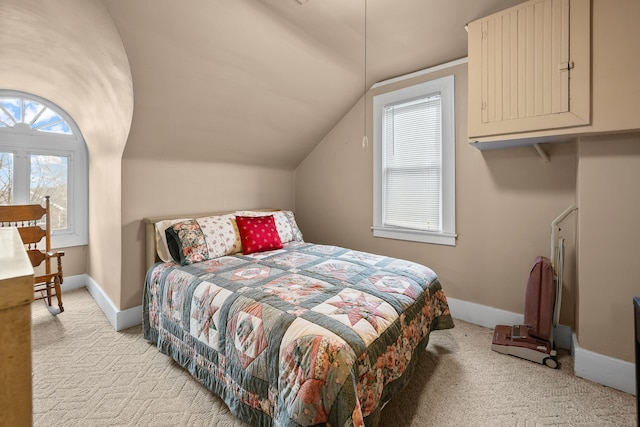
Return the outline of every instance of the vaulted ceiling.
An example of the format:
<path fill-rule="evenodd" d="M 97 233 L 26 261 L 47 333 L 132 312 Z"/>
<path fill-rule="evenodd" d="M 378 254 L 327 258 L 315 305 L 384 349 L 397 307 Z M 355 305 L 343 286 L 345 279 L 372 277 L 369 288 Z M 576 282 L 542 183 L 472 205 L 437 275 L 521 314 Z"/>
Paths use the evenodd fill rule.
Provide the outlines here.
<path fill-rule="evenodd" d="M 124 157 L 194 161 L 239 163 L 290 169 L 295 168 L 361 97 L 365 88 L 376 82 L 467 56 L 466 23 L 516 4 L 523 0 L 367 0 L 360 0 L 104 0 L 119 31 L 130 62 L 134 91 L 134 118 Z M 366 32 L 366 80 L 365 84 L 365 28 Z"/>

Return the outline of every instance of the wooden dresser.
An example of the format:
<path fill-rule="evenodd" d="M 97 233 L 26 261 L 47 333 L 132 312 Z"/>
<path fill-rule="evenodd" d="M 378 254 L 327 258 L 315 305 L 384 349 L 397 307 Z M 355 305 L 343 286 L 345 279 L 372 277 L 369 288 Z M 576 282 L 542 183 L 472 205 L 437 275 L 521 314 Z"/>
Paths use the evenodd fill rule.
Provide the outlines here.
<path fill-rule="evenodd" d="M 31 310 L 30 303 L 34 300 L 33 288 L 34 272 L 16 228 L 0 228 L 0 380 L 0 410 L 3 425 L 18 426 L 32 426 L 32 364 L 31 341 Z"/>

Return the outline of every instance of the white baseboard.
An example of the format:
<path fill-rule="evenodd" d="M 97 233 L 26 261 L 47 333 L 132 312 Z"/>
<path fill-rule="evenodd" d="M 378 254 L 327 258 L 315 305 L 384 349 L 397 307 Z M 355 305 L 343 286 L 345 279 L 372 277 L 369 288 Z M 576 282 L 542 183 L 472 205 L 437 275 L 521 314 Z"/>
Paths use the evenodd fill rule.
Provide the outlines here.
<path fill-rule="evenodd" d="M 64 276 L 63 281 L 61 285 L 61 289 L 63 292 L 65 291 L 82 288 L 82 287 L 86 287 L 87 279 L 87 274 L 79 274 L 81 275 L 68 276 Z"/>
<path fill-rule="evenodd" d="M 479 304 L 447 297 L 447 300 L 453 317 L 477 325 L 493 329 L 497 325 L 509 325 L 522 324 L 524 320 L 524 315 Z"/>
<path fill-rule="evenodd" d="M 142 305 L 125 310 L 119 310 L 96 282 L 89 276 L 86 275 L 86 285 L 87 289 L 103 312 L 115 330 L 119 331 L 142 323 Z"/>
<path fill-rule="evenodd" d="M 117 323 L 118 327 L 116 329 L 117 331 L 125 329 L 142 324 L 143 316 L 143 312 L 142 305 L 141 305 L 117 312 Z"/>
<path fill-rule="evenodd" d="M 558 325 L 554 330 L 554 340 L 558 348 L 570 349 L 574 356 L 574 371 L 577 376 L 635 395 L 635 365 L 625 361 L 596 353 L 579 347 L 577 340 L 570 327 L 563 325 Z M 497 325 L 505 325 L 522 324 L 524 320 L 524 315 L 478 304 L 447 297 L 452 316 L 457 319 L 492 329 Z"/>
<path fill-rule="evenodd" d="M 635 364 L 583 349 L 578 344 L 576 335 L 572 334 L 574 354 L 575 358 L 574 365 L 574 371 L 575 375 L 619 390 L 632 394 L 637 395 L 635 380 Z"/>

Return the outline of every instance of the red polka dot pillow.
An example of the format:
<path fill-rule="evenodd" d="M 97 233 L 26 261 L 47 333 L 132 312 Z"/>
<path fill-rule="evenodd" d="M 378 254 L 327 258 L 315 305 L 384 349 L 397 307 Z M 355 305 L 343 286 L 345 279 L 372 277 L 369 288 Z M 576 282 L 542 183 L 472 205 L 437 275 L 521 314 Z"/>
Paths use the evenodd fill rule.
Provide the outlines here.
<path fill-rule="evenodd" d="M 253 217 L 240 216 L 236 216 L 236 220 L 241 239 L 242 251 L 245 255 L 253 253 L 273 250 L 283 248 L 282 243 L 275 224 L 274 217 L 271 215 L 267 216 Z"/>

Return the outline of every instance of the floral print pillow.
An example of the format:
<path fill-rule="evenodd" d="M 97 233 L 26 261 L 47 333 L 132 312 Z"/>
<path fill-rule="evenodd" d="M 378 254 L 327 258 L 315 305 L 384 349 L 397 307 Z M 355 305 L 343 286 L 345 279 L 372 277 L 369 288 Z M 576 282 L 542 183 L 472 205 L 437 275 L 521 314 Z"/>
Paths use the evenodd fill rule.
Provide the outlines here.
<path fill-rule="evenodd" d="M 280 214 L 285 217 L 288 221 L 291 228 L 292 236 L 292 241 L 303 241 L 303 237 L 302 233 L 299 228 L 295 219 L 294 213 L 291 211 L 281 211 Z"/>
<path fill-rule="evenodd" d="M 196 219 L 192 219 L 177 223 L 165 230 L 169 251 L 174 260 L 184 265 L 200 262 L 209 259 L 209 252 L 204 234 Z"/>
<path fill-rule="evenodd" d="M 174 224 L 165 231 L 168 246 L 171 257 L 182 265 L 186 265 L 240 252 L 242 247 L 234 214 L 223 215 L 204 217 L 186 220 Z"/>
<path fill-rule="evenodd" d="M 240 252 L 242 249 L 238 228 L 235 219 L 235 215 L 231 214 L 226 215 L 212 216 L 200 218 L 196 219 L 201 228 L 205 237 L 211 258 L 215 258 Z"/>

